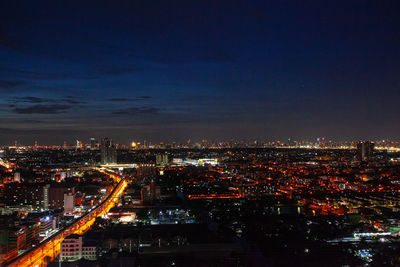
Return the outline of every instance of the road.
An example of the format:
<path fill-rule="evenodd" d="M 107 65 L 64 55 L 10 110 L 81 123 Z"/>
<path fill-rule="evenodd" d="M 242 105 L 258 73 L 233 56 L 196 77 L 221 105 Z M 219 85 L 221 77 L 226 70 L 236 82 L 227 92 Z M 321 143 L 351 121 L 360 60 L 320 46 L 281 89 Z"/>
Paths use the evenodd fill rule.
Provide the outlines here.
<path fill-rule="evenodd" d="M 89 230 L 97 217 L 107 213 L 119 200 L 119 196 L 122 194 L 128 183 L 126 180 L 114 174 L 111 177 L 118 182 L 118 183 L 108 197 L 100 204 L 95 208 L 78 218 L 68 226 L 55 233 L 37 246 L 25 252 L 9 262 L 6 266 L 16 267 L 19 266 L 27 266 L 42 267 L 46 266 L 49 262 L 53 261 L 60 252 L 60 245 L 64 238 L 72 234 L 82 234 Z"/>

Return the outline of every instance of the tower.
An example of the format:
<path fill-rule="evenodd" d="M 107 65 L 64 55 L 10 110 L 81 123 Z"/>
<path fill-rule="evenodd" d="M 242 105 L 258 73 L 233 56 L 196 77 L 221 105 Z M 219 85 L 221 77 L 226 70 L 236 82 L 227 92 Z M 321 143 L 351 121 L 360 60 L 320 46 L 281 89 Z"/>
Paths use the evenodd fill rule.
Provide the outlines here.
<path fill-rule="evenodd" d="M 357 143 L 357 156 L 359 160 L 363 161 L 367 161 L 371 159 L 373 155 L 374 147 L 374 143 L 370 141 L 361 141 Z"/>
<path fill-rule="evenodd" d="M 90 138 L 90 148 L 91 150 L 95 150 L 96 148 L 96 142 L 95 138 Z"/>
<path fill-rule="evenodd" d="M 113 144 L 112 140 L 107 137 L 101 139 L 101 164 L 113 164 L 117 162 L 116 151 L 115 145 Z"/>

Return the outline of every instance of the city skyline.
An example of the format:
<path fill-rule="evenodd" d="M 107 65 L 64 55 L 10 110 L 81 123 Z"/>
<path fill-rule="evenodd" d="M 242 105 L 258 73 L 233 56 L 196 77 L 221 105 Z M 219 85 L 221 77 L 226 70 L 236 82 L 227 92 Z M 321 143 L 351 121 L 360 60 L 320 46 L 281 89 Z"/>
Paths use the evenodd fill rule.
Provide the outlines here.
<path fill-rule="evenodd" d="M 0 148 L 3 148 L 3 152 L 9 149 L 26 150 L 42 150 L 51 149 L 74 150 L 97 150 L 101 152 L 101 162 L 106 163 L 117 162 L 117 150 L 146 150 L 191 149 L 231 149 L 255 148 L 260 149 L 264 148 L 271 149 L 277 148 L 290 149 L 319 149 L 324 150 L 328 149 L 343 150 L 360 150 L 360 145 L 366 144 L 373 149 L 384 152 L 400 152 L 400 141 L 392 140 L 340 140 L 338 141 L 326 139 L 325 137 L 320 137 L 313 140 L 298 140 L 294 139 L 280 140 L 267 139 L 261 140 L 240 140 L 236 139 L 224 140 L 193 140 L 189 139 L 185 142 L 167 141 L 163 141 L 155 142 L 151 140 L 132 140 L 127 143 L 118 141 L 108 137 L 100 137 L 96 138 L 92 137 L 88 140 L 74 140 L 74 142 L 69 142 L 65 141 L 61 144 L 41 144 L 36 141 L 31 144 L 22 143 L 16 140 L 11 144 L 0 144 Z"/>
<path fill-rule="evenodd" d="M 103 138 L 108 139 L 117 145 L 130 146 L 143 146 L 154 145 L 158 146 L 163 144 L 166 145 L 173 145 L 171 144 L 179 145 L 192 146 L 197 144 L 218 145 L 233 143 L 238 144 L 254 145 L 273 144 L 279 145 L 312 144 L 316 145 L 321 144 L 327 145 L 332 144 L 336 145 L 351 144 L 355 145 L 358 142 L 365 142 L 363 141 L 374 142 L 390 145 L 396 144 L 396 147 L 400 145 L 400 140 L 394 139 L 349 139 L 345 140 L 335 139 L 329 139 L 325 137 L 320 137 L 301 139 L 290 138 L 286 139 L 276 139 L 268 137 L 257 139 L 244 138 L 240 139 L 239 138 L 223 139 L 207 139 L 203 138 L 195 139 L 188 138 L 185 140 L 158 140 L 133 138 L 125 140 L 120 140 L 112 138 L 108 136 L 101 136 L 93 137 L 93 136 L 87 139 L 78 138 L 65 140 L 59 143 L 51 143 L 45 142 L 41 143 L 36 139 L 32 139 L 32 142 L 24 142 L 18 139 L 10 140 L 4 143 L 0 143 L 0 146 L 8 147 L 19 146 L 25 146 L 29 147 L 38 146 L 62 146 L 75 147 L 86 146 L 90 148 L 94 146 L 99 147 Z"/>
<path fill-rule="evenodd" d="M 9 143 L 16 139 L 26 143 L 38 142 L 52 144 L 78 138 L 87 139 L 93 136 L 109 136 L 124 142 L 134 139 L 171 140 L 184 141 L 188 139 L 261 139 L 314 138 L 322 136 L 335 140 L 362 139 L 396 139 L 400 126 L 395 108 L 400 95 L 398 78 L 399 60 L 397 50 L 400 43 L 397 32 L 400 23 L 396 12 L 400 4 L 392 1 L 384 2 L 366 1 L 361 5 L 356 1 L 337 2 L 279 3 L 262 3 L 242 1 L 233 4 L 229 1 L 190 3 L 183 1 L 143 3 L 96 1 L 66 3 L 19 1 L 4 1 L 0 7 L 5 13 L 1 16 L 0 43 L 0 143 Z"/>

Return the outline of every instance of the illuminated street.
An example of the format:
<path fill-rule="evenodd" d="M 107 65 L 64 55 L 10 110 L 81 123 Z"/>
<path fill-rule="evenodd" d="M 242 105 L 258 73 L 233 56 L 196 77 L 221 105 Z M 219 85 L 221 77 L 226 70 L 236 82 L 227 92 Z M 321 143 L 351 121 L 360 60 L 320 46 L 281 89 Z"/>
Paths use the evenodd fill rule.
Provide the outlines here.
<path fill-rule="evenodd" d="M 60 245 L 64 238 L 72 234 L 83 234 L 91 227 L 97 217 L 106 214 L 118 201 L 119 197 L 123 192 L 127 185 L 127 181 L 125 179 L 121 179 L 118 175 L 114 174 L 109 176 L 114 179 L 118 183 L 109 196 L 98 206 L 78 219 L 66 228 L 59 231 L 50 237 L 46 239 L 47 240 L 38 246 L 22 254 L 7 265 L 8 266 L 45 266 L 57 256 L 60 252 Z"/>

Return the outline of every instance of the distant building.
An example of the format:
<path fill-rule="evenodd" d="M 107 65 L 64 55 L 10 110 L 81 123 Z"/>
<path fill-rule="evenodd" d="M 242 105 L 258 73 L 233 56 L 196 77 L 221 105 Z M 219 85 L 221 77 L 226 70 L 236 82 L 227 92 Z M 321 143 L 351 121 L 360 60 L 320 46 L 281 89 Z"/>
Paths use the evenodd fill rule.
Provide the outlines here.
<path fill-rule="evenodd" d="M 97 147 L 97 146 L 95 138 L 90 138 L 90 148 L 91 150 L 95 150 Z"/>
<path fill-rule="evenodd" d="M 169 161 L 168 160 L 168 155 L 166 154 L 157 154 L 156 157 L 156 165 L 159 166 L 164 166 L 168 165 Z"/>
<path fill-rule="evenodd" d="M 21 176 L 20 172 L 15 172 L 14 175 L 14 180 L 12 181 L 16 182 L 20 182 L 21 180 Z"/>
<path fill-rule="evenodd" d="M 67 176 L 67 172 L 63 171 L 61 172 L 60 173 L 60 177 L 59 181 L 61 182 L 61 181 L 65 180 L 65 179 Z"/>
<path fill-rule="evenodd" d="M 138 181 L 142 181 L 143 179 L 148 178 L 155 177 L 157 174 L 157 169 L 155 165 L 156 164 L 138 164 L 136 176 Z"/>
<path fill-rule="evenodd" d="M 101 143 L 101 148 L 100 146 L 101 154 L 101 164 L 113 164 L 117 163 L 116 149 L 114 144 L 113 144 L 112 140 L 106 137 L 107 138 L 102 138 Z"/>
<path fill-rule="evenodd" d="M 361 141 L 357 143 L 357 155 L 358 159 L 362 161 L 366 161 L 370 160 L 373 156 L 374 148 L 374 143 L 370 141 Z"/>

